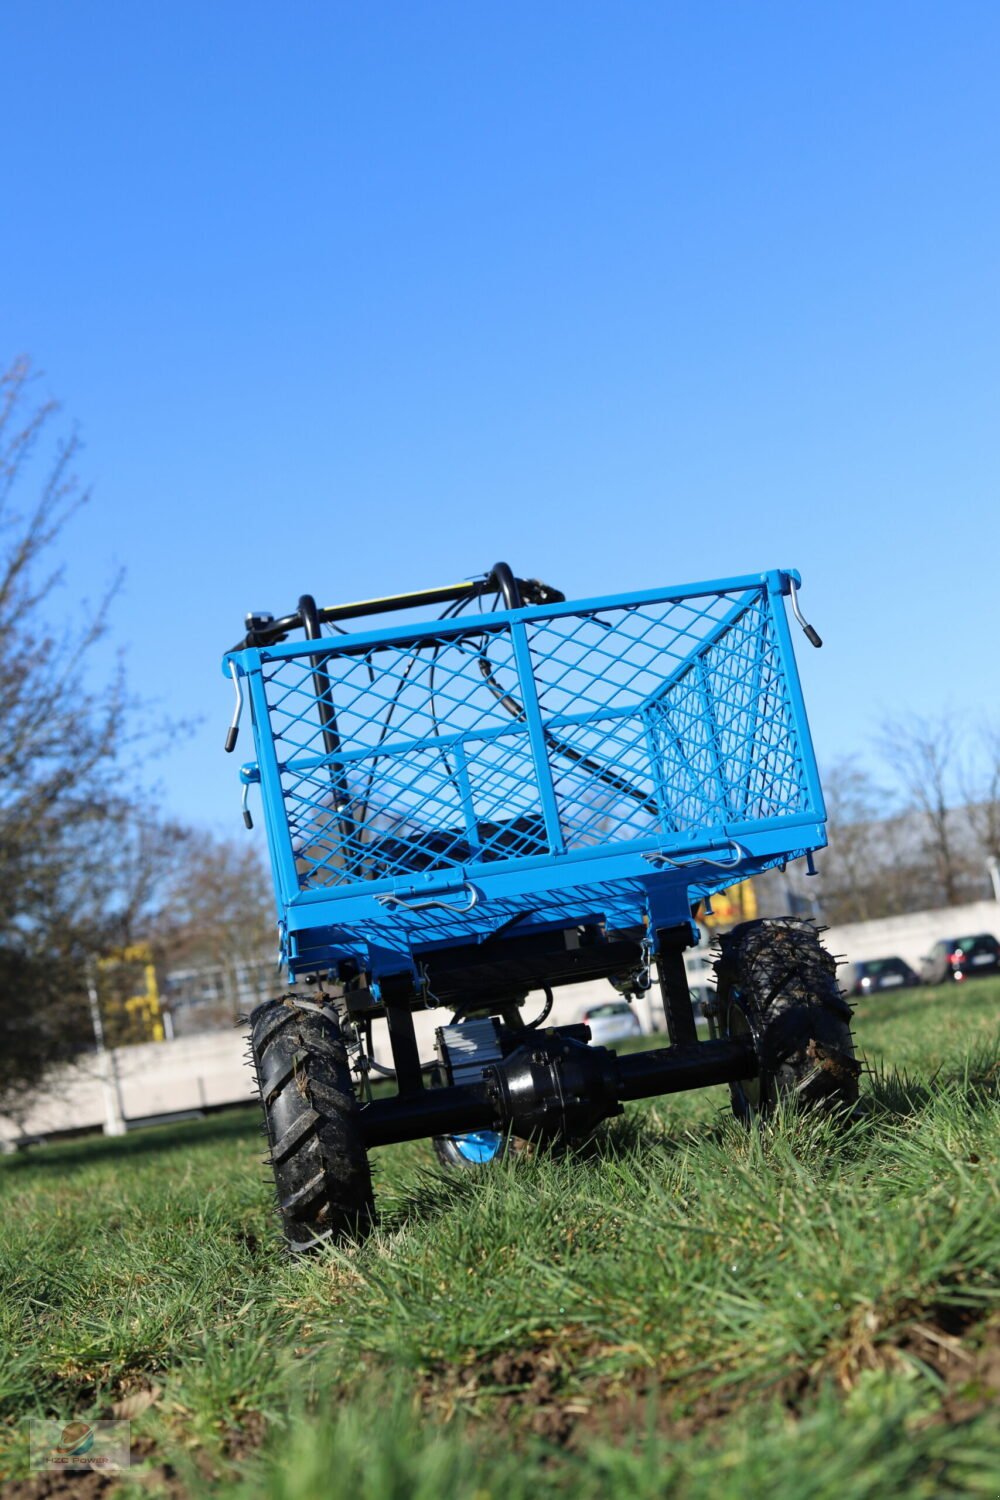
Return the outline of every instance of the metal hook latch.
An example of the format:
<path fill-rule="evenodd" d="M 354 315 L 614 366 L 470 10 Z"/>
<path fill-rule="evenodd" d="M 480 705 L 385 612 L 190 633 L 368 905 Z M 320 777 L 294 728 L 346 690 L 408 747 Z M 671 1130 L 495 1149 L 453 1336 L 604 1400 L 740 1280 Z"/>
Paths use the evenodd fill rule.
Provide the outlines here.
<path fill-rule="evenodd" d="M 240 779 L 242 784 L 241 807 L 244 823 L 247 829 L 253 829 L 253 820 L 249 809 L 248 800 L 249 789 L 251 784 L 256 784 L 260 782 L 260 771 L 256 763 L 250 762 L 240 768 Z"/>
<path fill-rule="evenodd" d="M 230 754 L 235 748 L 238 739 L 239 725 L 243 707 L 243 692 L 236 663 L 232 658 L 229 663 L 229 670 L 234 684 L 236 700 L 232 720 L 228 729 L 225 744 L 225 751 Z"/>
<path fill-rule="evenodd" d="M 652 862 L 663 862 L 677 868 L 686 868 L 704 864 L 723 869 L 735 869 L 747 855 L 742 846 L 734 840 L 729 840 L 729 846 L 732 851 L 731 857 L 723 859 L 712 858 L 708 853 L 698 853 L 686 858 L 676 858 L 662 852 L 647 853 L 643 857 Z"/>
<path fill-rule="evenodd" d="M 794 577 L 788 574 L 791 604 L 793 614 L 811 644 L 818 649 L 823 645 L 822 640 L 815 628 L 807 622 L 801 611 L 798 601 L 798 586 Z"/>
<path fill-rule="evenodd" d="M 413 899 L 391 893 L 382 894 L 376 897 L 377 902 L 384 906 L 394 904 L 413 911 L 436 908 L 463 915 L 469 912 L 476 906 L 479 894 L 476 888 L 466 881 L 463 888 L 468 892 L 468 902 L 466 906 L 458 906 L 451 902 L 436 897 Z"/>

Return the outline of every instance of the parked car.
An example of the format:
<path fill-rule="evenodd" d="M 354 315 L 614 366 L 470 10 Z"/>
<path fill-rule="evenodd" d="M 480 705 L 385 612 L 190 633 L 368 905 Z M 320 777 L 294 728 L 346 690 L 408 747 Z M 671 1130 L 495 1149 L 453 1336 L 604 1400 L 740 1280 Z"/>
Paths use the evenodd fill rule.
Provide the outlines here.
<path fill-rule="evenodd" d="M 610 1001 L 591 1006 L 582 1012 L 580 1019 L 590 1027 L 592 1044 L 602 1046 L 631 1039 L 642 1034 L 642 1029 L 638 1018 L 630 1005 L 623 1001 Z"/>
<path fill-rule="evenodd" d="M 852 996 L 863 996 L 890 989 L 900 989 L 914 987 L 920 983 L 917 973 L 903 960 L 896 956 L 874 960 L 860 961 L 849 964 L 846 980 L 846 990 Z"/>
<path fill-rule="evenodd" d="M 970 977 L 1000 973 L 1000 944 L 992 934 L 980 934 L 972 936 L 939 940 L 921 963 L 921 979 L 927 984 L 940 984 L 950 979 L 962 981 Z"/>

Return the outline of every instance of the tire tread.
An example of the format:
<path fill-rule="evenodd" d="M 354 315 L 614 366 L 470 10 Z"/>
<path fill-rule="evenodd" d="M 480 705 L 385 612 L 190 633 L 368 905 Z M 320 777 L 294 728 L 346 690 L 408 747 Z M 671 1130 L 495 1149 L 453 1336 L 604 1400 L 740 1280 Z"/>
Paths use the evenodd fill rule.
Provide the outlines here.
<path fill-rule="evenodd" d="M 837 982 L 835 960 L 823 945 L 817 925 L 803 918 L 763 918 L 737 926 L 719 939 L 719 956 L 715 964 L 719 1013 L 724 1025 L 731 993 L 738 990 L 755 1011 L 763 1050 L 779 1095 L 810 1107 L 852 1106 L 857 1101 L 860 1066 L 856 1060 L 850 1022 L 852 1011 Z M 732 1086 L 735 1112 L 746 1113 L 738 1104 L 739 1085 Z"/>
<path fill-rule="evenodd" d="M 325 1241 L 364 1237 L 375 1221 L 370 1169 L 360 1124 L 360 1114 L 338 1018 L 332 1007 L 299 1009 L 292 995 L 258 1005 L 250 1017 L 251 1054 L 265 1119 L 279 1212 L 290 1249 L 307 1250 Z"/>

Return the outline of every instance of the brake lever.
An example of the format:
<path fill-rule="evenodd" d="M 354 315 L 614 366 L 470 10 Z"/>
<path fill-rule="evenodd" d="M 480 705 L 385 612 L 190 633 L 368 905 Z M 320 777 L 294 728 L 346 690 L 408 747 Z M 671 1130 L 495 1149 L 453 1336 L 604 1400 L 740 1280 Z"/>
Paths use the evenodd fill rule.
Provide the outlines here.
<path fill-rule="evenodd" d="M 521 585 L 522 593 L 529 602 L 537 604 L 560 603 L 566 600 L 565 593 L 537 579 L 519 580 Z"/>

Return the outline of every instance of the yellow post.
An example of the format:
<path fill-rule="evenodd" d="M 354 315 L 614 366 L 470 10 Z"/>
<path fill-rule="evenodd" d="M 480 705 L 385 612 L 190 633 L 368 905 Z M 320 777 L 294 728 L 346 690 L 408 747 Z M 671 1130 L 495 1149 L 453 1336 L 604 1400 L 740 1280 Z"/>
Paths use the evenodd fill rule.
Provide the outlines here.
<path fill-rule="evenodd" d="M 153 1041 L 165 1041 L 165 1032 L 155 967 L 150 946 L 144 942 L 115 950 L 100 960 L 99 968 L 106 971 L 120 968 L 127 964 L 141 964 L 144 988 L 141 993 L 127 996 L 119 1002 L 122 1008 Z"/>
<path fill-rule="evenodd" d="M 715 894 L 711 897 L 712 915 L 703 915 L 699 918 L 710 929 L 730 927 L 740 922 L 754 920 L 758 913 L 757 895 L 752 879 L 747 879 L 723 891 Z"/>

